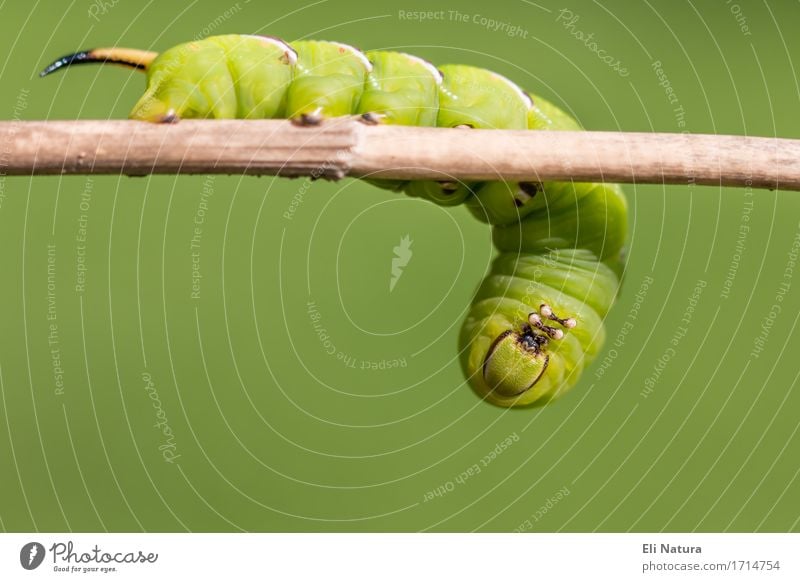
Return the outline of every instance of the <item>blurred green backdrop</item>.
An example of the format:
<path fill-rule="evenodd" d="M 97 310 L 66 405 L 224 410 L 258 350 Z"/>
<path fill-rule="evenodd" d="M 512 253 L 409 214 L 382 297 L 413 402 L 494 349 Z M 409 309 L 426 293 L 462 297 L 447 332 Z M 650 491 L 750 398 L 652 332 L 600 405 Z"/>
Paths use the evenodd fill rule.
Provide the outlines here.
<path fill-rule="evenodd" d="M 465 384 L 457 361 L 457 332 L 470 297 L 493 256 L 488 230 L 461 208 L 451 210 L 377 190 L 361 183 L 201 176 L 197 177 L 0 178 L 0 527 L 5 530 L 402 531 L 784 531 L 800 529 L 799 359 L 800 274 L 792 261 L 800 226 L 800 197 L 791 193 L 680 186 L 626 186 L 631 212 L 631 247 L 625 288 L 607 323 L 609 344 L 575 391 L 554 405 L 534 410 L 502 410 L 480 402 Z M 397 48 L 439 63 L 462 62 L 491 68 L 568 108 L 587 128 L 800 136 L 797 70 L 800 42 L 791 27 L 800 17 L 798 2 L 585 1 L 410 2 L 197 0 L 189 3 L 48 0 L 0 5 L 0 119 L 124 118 L 144 87 L 141 75 L 116 67 L 82 67 L 41 80 L 35 75 L 50 59 L 78 49 L 114 44 L 159 50 L 196 37 L 232 32 L 337 40 L 365 48 Z M 393 249 L 405 235 L 412 239 L 413 257 L 393 291 L 388 291 Z M 442 12 L 420 22 L 414 11 Z"/>

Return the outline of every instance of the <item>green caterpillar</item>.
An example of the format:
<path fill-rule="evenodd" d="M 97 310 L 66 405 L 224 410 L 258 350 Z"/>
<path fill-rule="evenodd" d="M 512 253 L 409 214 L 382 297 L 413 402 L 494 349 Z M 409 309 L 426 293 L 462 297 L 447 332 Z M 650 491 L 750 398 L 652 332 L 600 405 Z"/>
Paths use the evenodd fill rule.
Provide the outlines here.
<path fill-rule="evenodd" d="M 477 292 L 460 334 L 461 364 L 473 388 L 483 398 L 502 407 L 545 403 L 565 393 L 597 354 L 605 338 L 603 320 L 616 297 L 623 268 L 623 250 L 627 235 L 626 200 L 617 185 L 561 182 L 529 183 L 488 182 L 464 184 L 428 181 L 376 181 L 379 186 L 447 205 L 465 203 L 477 218 L 493 226 L 493 241 L 500 253 Z M 557 130 L 579 130 L 578 123 L 549 102 L 525 92 L 507 78 L 483 69 L 459 65 L 436 67 L 417 57 L 397 52 L 373 51 L 364 53 L 346 44 L 305 40 L 289 44 L 272 37 L 226 34 L 180 45 L 159 54 L 128 49 L 96 49 L 61 57 L 42 72 L 42 76 L 73 63 L 110 62 L 146 70 L 148 87 L 129 117 L 154 122 L 174 122 L 181 118 L 289 118 L 301 124 L 317 124 L 326 117 L 356 115 L 365 122 L 457 128 Z"/>

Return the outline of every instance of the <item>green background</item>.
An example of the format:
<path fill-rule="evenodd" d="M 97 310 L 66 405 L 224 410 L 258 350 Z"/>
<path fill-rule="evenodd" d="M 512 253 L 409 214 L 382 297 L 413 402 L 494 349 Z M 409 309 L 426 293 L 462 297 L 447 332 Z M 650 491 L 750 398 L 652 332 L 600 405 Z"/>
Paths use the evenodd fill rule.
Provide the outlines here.
<path fill-rule="evenodd" d="M 798 531 L 800 518 L 799 351 L 800 274 L 787 264 L 800 221 L 800 197 L 792 193 L 680 186 L 629 186 L 631 245 L 625 287 L 606 323 L 610 341 L 576 390 L 551 407 L 508 411 L 482 403 L 466 385 L 457 361 L 457 332 L 472 294 L 493 256 L 489 230 L 461 208 L 445 209 L 349 181 L 330 183 L 264 177 L 0 177 L 0 527 L 6 530 L 403 531 Z M 35 75 L 50 59 L 78 49 L 114 44 L 159 50 L 196 37 L 227 32 L 338 40 L 364 48 L 398 48 L 439 63 L 460 62 L 492 68 L 573 111 L 587 129 L 679 131 L 798 137 L 797 24 L 800 6 L 793 1 L 643 2 L 458 2 L 459 19 L 436 0 L 385 3 L 330 0 L 300 5 L 289 0 L 165 2 L 4 2 L 0 8 L 0 119 L 124 118 L 144 87 L 141 75 L 118 67 L 82 67 L 42 80 Z M 409 234 L 414 255 L 393 291 L 389 292 L 392 249 Z M 199 210 L 202 214 L 199 298 L 192 298 L 192 236 Z M 627 77 L 615 72 L 572 33 L 580 30 L 626 67 Z M 167 463 L 152 394 L 157 395 L 177 458 Z M 705 282 L 684 337 L 672 344 L 698 281 Z M 58 393 L 48 333 L 55 322 L 64 386 Z M 419 23 L 400 16 L 414 10 L 445 10 L 444 19 Z M 86 230 L 84 289 L 77 291 L 80 229 Z M 671 104 L 653 62 L 659 61 L 678 102 Z M 580 17 L 570 29 L 557 20 L 562 7 Z M 783 284 L 789 282 L 777 318 L 768 316 Z M 515 442 L 485 464 L 481 461 L 509 436 Z M 495 32 L 481 23 L 481 16 L 509 24 Z M 750 354 L 761 333 L 767 340 L 758 358 Z M 635 294 L 650 276 L 653 282 L 638 301 Z M 314 318 L 326 331 L 327 345 L 314 329 Z M 384 369 L 377 363 L 396 360 L 403 366 Z M 477 463 L 481 472 L 457 479 Z M 48 258 L 54 264 L 48 297 Z"/>

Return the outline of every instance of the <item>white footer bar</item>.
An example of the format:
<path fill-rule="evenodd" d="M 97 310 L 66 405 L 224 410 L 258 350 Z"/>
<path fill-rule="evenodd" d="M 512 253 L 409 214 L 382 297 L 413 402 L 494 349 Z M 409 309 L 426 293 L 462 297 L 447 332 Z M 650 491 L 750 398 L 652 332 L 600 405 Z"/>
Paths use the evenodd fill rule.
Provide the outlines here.
<path fill-rule="evenodd" d="M 323 581 L 467 580 L 494 581 L 540 580 L 729 580 L 800 581 L 800 534 L 46 534 L 0 534 L 0 580 L 186 580 L 188 576 L 225 577 L 229 580 L 245 579 Z"/>

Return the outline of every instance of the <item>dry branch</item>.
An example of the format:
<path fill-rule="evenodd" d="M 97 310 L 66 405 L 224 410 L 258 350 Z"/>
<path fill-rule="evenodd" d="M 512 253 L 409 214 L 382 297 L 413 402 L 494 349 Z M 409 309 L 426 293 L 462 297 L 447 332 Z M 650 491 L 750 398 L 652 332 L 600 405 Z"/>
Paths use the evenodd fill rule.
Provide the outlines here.
<path fill-rule="evenodd" d="M 614 182 L 715 184 L 800 190 L 800 140 L 717 135 L 604 132 L 567 132 L 449 129 L 387 126 L 369 126 L 350 118 L 328 120 L 317 127 L 298 127 L 286 121 L 217 120 L 180 122 L 170 126 L 131 121 L 0 121 L 0 137 L 4 154 L 0 159 L 0 175 L 125 174 L 131 175 L 193 173 L 253 174 L 339 178 L 346 176 L 403 179 L 438 179 L 534 181 L 565 179 Z"/>

